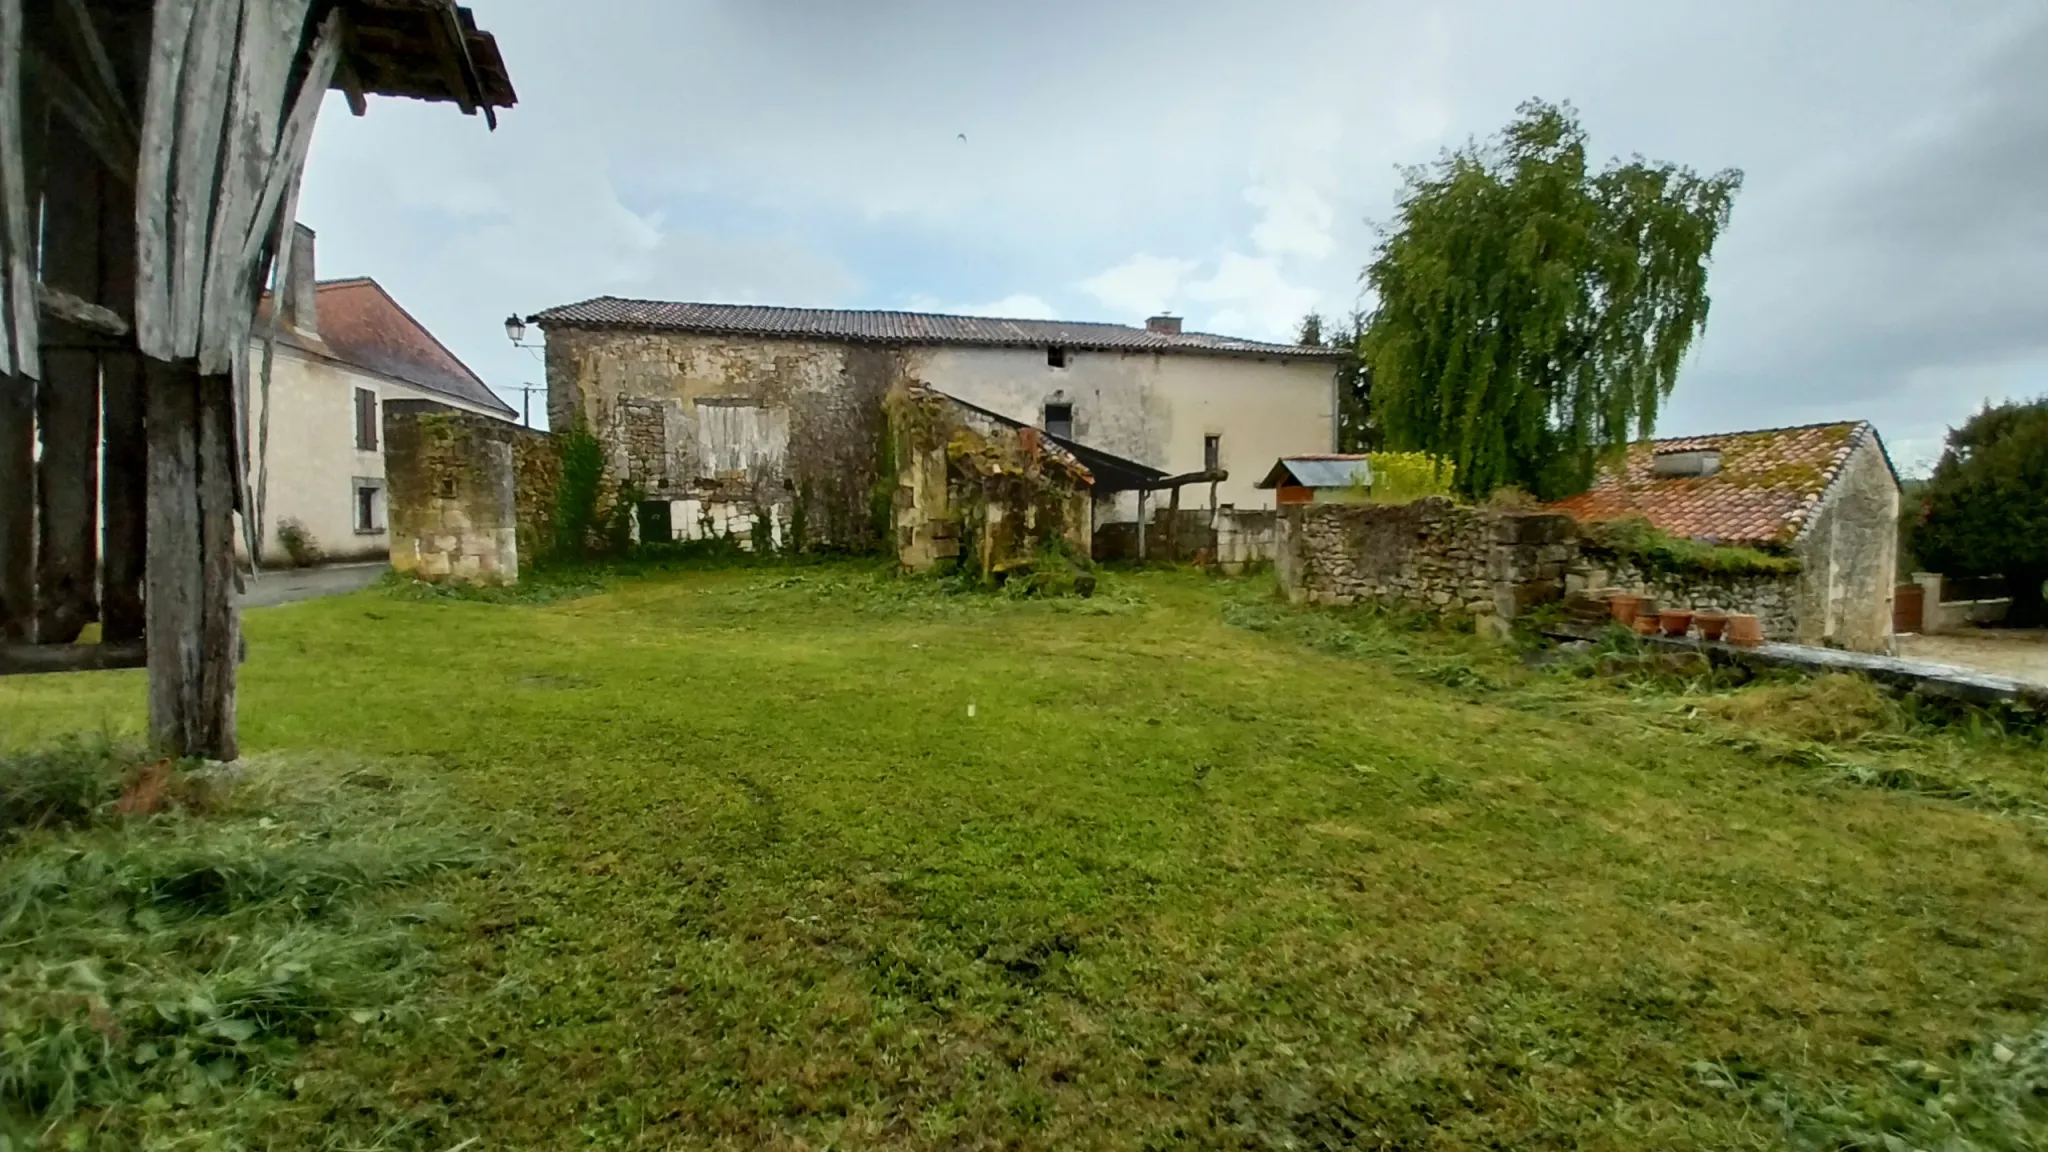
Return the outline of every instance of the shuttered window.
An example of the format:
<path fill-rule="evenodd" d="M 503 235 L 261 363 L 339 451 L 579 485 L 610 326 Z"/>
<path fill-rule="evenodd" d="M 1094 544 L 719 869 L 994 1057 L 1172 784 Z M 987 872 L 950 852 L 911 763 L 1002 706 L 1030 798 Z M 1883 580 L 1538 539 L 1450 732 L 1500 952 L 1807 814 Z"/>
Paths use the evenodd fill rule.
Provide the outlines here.
<path fill-rule="evenodd" d="M 378 447 L 378 412 L 377 395 L 373 390 L 358 388 L 354 390 L 355 412 L 356 446 L 359 451 L 375 451 Z"/>
<path fill-rule="evenodd" d="M 784 466 L 789 436 L 789 414 L 787 409 L 725 399 L 699 398 L 696 408 L 700 473 L 704 478 L 762 480 L 779 477 Z"/>

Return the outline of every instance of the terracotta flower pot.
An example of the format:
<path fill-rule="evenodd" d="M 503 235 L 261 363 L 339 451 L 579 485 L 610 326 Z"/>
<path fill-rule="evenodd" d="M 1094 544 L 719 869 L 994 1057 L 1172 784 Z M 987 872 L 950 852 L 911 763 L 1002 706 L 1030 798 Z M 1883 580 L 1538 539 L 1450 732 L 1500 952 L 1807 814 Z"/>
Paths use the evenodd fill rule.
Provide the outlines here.
<path fill-rule="evenodd" d="M 1640 636 L 1651 636 L 1657 634 L 1659 627 L 1659 620 L 1657 616 L 1651 615 L 1638 615 L 1632 622 L 1633 630 Z"/>
<path fill-rule="evenodd" d="M 1610 612 L 1614 621 L 1626 627 L 1634 625 L 1643 598 L 1629 594 L 1616 594 L 1608 600 Z"/>
<path fill-rule="evenodd" d="M 1663 632 L 1667 637 L 1682 638 L 1689 633 L 1694 613 L 1687 610 L 1668 610 L 1660 613 L 1659 618 Z"/>
<path fill-rule="evenodd" d="M 1720 641 L 1729 619 L 1726 613 L 1697 613 L 1694 617 L 1694 622 L 1698 629 L 1703 640 L 1710 641 Z"/>
<path fill-rule="evenodd" d="M 1748 647 L 1760 646 L 1764 639 L 1763 632 L 1759 618 L 1752 614 L 1731 614 L 1728 618 L 1725 631 L 1726 640 L 1732 644 Z"/>

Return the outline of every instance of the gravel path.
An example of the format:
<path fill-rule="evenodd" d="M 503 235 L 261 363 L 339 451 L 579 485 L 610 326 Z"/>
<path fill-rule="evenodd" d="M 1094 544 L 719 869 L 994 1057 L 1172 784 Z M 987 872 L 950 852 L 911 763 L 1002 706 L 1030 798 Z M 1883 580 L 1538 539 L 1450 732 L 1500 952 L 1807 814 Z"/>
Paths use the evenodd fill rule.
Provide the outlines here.
<path fill-rule="evenodd" d="M 2048 685 L 2048 630 L 2010 629 L 1974 629 L 1969 631 L 1925 636 L 1910 635 L 1899 637 L 1899 654 L 1905 658 L 1953 665 Z"/>

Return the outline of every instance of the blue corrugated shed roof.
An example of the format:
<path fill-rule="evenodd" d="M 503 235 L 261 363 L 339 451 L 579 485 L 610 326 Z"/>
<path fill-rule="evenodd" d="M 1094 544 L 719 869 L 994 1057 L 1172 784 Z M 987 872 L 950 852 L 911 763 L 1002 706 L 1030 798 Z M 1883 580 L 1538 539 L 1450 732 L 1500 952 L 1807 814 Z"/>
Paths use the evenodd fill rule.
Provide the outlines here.
<path fill-rule="evenodd" d="M 1337 488 L 1370 483 L 1372 478 L 1370 464 L 1364 455 L 1323 454 L 1281 458 L 1258 487 L 1268 489 L 1291 485 L 1313 488 Z"/>

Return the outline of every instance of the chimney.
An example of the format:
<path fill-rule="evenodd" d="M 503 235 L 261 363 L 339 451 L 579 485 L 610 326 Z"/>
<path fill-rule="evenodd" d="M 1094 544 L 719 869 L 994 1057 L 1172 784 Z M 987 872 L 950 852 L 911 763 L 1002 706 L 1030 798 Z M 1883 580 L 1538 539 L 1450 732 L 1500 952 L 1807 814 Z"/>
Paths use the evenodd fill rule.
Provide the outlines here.
<path fill-rule="evenodd" d="M 1169 315 L 1160 315 L 1148 318 L 1146 325 L 1148 331 L 1160 334 L 1171 335 L 1182 335 L 1182 321 L 1180 317 Z"/>
<path fill-rule="evenodd" d="M 303 224 L 295 223 L 291 234 L 287 278 L 280 295 L 279 318 L 284 325 L 306 336 L 318 336 L 316 299 L 315 232 Z"/>

